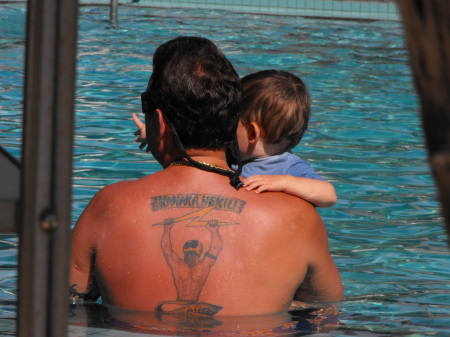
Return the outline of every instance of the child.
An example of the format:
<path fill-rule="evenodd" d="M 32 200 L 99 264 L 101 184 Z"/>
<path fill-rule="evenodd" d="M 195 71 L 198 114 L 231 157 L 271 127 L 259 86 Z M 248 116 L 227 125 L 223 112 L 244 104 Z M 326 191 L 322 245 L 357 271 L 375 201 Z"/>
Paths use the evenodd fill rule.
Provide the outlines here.
<path fill-rule="evenodd" d="M 335 205 L 337 198 L 333 185 L 326 181 L 319 175 L 304 161 L 290 152 L 300 141 L 307 128 L 310 114 L 311 101 L 307 88 L 300 78 L 286 71 L 266 70 L 245 76 L 241 81 L 242 89 L 240 120 L 237 130 L 239 149 L 244 166 L 242 171 L 243 181 L 247 190 L 253 190 L 257 193 L 265 191 L 282 191 L 302 198 L 320 207 L 329 207 Z"/>
<path fill-rule="evenodd" d="M 336 203 L 337 199 L 333 185 L 326 181 L 319 175 L 304 161 L 290 152 L 300 141 L 308 125 L 311 103 L 308 91 L 301 79 L 286 71 L 264 70 L 244 77 L 241 81 L 242 85 L 241 114 L 237 130 L 237 135 L 240 153 L 244 165 L 242 171 L 243 181 L 247 190 L 253 190 L 257 193 L 265 191 L 282 191 L 304 199 L 319 207 L 331 207 Z M 144 142 L 139 148 L 145 147 L 145 126 L 134 113 L 133 119 L 139 130 L 135 132 L 137 142 Z"/>

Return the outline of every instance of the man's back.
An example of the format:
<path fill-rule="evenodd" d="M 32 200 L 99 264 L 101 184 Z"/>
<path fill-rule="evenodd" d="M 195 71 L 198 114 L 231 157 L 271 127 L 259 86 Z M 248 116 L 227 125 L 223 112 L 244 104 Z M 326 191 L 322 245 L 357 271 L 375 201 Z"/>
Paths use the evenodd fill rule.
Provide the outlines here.
<path fill-rule="evenodd" d="M 154 53 L 152 72 L 147 88 L 141 95 L 142 109 L 145 116 L 145 140 L 152 155 L 163 167 L 162 171 L 135 181 L 113 184 L 100 191 L 85 210 L 75 226 L 72 243 L 71 293 L 74 297 L 95 298 L 101 295 L 104 303 L 121 308 L 154 311 L 161 322 L 180 322 L 188 318 L 189 323 L 201 323 L 215 315 L 247 315 L 270 314 L 285 310 L 296 297 L 305 301 L 332 301 L 342 299 L 342 287 L 339 275 L 329 253 L 325 229 L 313 207 L 300 199 L 281 193 L 254 194 L 241 188 L 240 172 L 227 169 L 226 151 L 232 143 L 238 156 L 236 137 L 241 89 L 239 76 L 232 65 L 211 41 L 198 37 L 178 37 L 159 46 Z"/>
<path fill-rule="evenodd" d="M 87 277 L 97 285 L 104 302 L 111 305 L 131 309 L 155 311 L 159 315 L 176 315 L 190 313 L 205 315 L 251 315 L 276 313 L 287 309 L 301 284 L 298 294 L 305 301 L 323 300 L 328 301 L 339 300 L 343 293 L 339 275 L 329 254 L 325 229 L 313 206 L 298 198 L 282 193 L 267 193 L 259 194 L 231 188 L 227 177 L 184 166 L 175 166 L 138 180 L 111 185 L 98 193 L 81 217 L 74 232 L 74 248 L 72 281 L 80 286 L 78 291 L 82 292 L 95 288 L 95 284 L 88 285 Z M 86 254 L 91 256 L 90 263 L 86 263 Z"/>

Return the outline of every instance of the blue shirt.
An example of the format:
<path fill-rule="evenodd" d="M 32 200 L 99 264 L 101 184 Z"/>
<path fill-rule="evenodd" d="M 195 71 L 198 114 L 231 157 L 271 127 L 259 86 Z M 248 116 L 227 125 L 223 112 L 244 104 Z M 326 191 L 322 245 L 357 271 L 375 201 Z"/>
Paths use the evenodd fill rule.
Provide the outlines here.
<path fill-rule="evenodd" d="M 285 152 L 279 155 L 275 155 L 251 160 L 244 163 L 242 171 L 242 176 L 247 177 L 245 178 L 255 175 L 289 175 L 320 180 L 324 181 L 326 180 L 316 173 L 312 167 L 308 163 L 297 156 L 289 152 Z M 237 170 L 237 165 L 233 165 L 232 168 Z"/>

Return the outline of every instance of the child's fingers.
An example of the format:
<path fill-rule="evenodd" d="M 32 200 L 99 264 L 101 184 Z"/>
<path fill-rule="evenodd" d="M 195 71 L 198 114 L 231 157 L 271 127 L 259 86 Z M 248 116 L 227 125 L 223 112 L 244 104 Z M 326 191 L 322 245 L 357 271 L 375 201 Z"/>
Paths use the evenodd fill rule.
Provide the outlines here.
<path fill-rule="evenodd" d="M 254 188 L 251 182 L 248 181 L 250 180 L 244 180 L 244 183 L 245 189 L 249 191 L 253 189 Z"/>
<path fill-rule="evenodd" d="M 140 120 L 135 113 L 132 113 L 132 117 L 135 124 L 138 128 L 138 130 L 134 132 L 135 137 L 136 136 L 140 136 L 142 134 L 143 126 L 144 128 L 144 123 L 140 121 Z M 136 142 L 139 142 L 140 137 L 137 137 L 136 140 Z"/>
<path fill-rule="evenodd" d="M 138 130 L 134 132 L 134 135 L 139 137 L 136 140 L 136 142 L 144 142 L 146 145 L 146 135 L 145 124 L 139 119 L 135 113 L 133 113 L 132 116 L 133 120 L 135 124 L 138 128 Z"/>
<path fill-rule="evenodd" d="M 245 185 L 249 184 L 249 185 L 262 180 L 262 176 L 256 175 L 255 176 L 247 177 L 249 178 L 244 178 L 243 181 Z"/>
<path fill-rule="evenodd" d="M 138 130 L 134 132 L 135 137 L 136 136 L 140 136 L 145 140 L 146 137 L 145 132 L 145 124 L 139 119 L 135 113 L 133 113 L 132 116 L 133 120 L 135 124 L 138 128 Z"/>
<path fill-rule="evenodd" d="M 246 190 L 249 191 L 256 189 L 262 185 L 258 182 L 253 182 L 247 183 L 246 181 L 245 186 Z"/>
<path fill-rule="evenodd" d="M 266 185 L 262 185 L 258 187 L 255 191 L 255 193 L 259 194 L 260 193 L 266 191 L 270 190 L 269 189 Z"/>
<path fill-rule="evenodd" d="M 135 113 L 132 113 L 132 117 L 134 122 L 139 129 L 141 129 L 144 125 L 144 124 Z"/>
<path fill-rule="evenodd" d="M 249 191 L 254 190 L 254 192 L 258 194 L 265 191 L 269 191 L 270 190 L 269 186 L 266 185 L 262 183 L 254 183 L 247 187 L 245 188 Z"/>

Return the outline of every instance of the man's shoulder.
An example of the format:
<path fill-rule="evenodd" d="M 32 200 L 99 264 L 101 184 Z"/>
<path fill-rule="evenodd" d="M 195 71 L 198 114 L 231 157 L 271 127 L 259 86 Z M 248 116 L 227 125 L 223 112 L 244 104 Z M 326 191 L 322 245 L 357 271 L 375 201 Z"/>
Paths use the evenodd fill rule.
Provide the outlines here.
<path fill-rule="evenodd" d="M 112 183 L 103 187 L 103 188 L 99 190 L 97 194 L 102 197 L 106 197 L 117 193 L 136 192 L 136 190 L 142 189 L 142 186 L 148 184 L 153 181 L 159 181 L 158 176 L 161 172 L 157 172 L 137 179 L 125 180 L 120 181 Z M 141 186 L 141 188 L 138 187 Z"/>
<path fill-rule="evenodd" d="M 97 198 L 104 198 L 109 197 L 115 194 L 116 193 L 120 193 L 121 191 L 129 189 L 131 187 L 136 184 L 136 180 L 127 180 L 125 181 L 121 181 L 110 184 L 105 186 L 98 191 L 95 196 Z"/>
<path fill-rule="evenodd" d="M 122 203 L 126 200 L 129 200 L 133 198 L 133 195 L 138 195 L 140 190 L 138 180 L 127 180 L 113 183 L 105 186 L 98 191 L 91 200 L 90 204 L 99 210 L 105 208 L 113 207 L 118 203 Z"/>
<path fill-rule="evenodd" d="M 188 186 L 195 183 L 185 181 L 181 186 L 178 180 L 178 177 L 163 170 L 137 179 L 120 181 L 107 185 L 97 192 L 94 198 L 97 202 L 103 203 L 114 204 L 118 203 L 123 204 L 127 200 L 131 202 L 146 200 L 151 197 L 160 194 L 176 193 L 183 186 Z M 187 188 L 183 188 L 184 191 Z"/>
<path fill-rule="evenodd" d="M 256 195 L 256 198 L 248 198 L 248 199 L 243 215 L 246 217 L 241 221 L 246 224 L 246 230 L 257 232 L 256 237 L 261 238 L 261 232 L 270 233 L 271 239 L 277 240 L 281 240 L 286 247 L 298 247 L 299 242 L 304 247 L 309 246 L 308 238 L 318 230 L 322 230 L 324 225 L 314 206 L 306 201 L 296 197 L 280 192 L 264 192 Z M 268 239 L 263 236 L 263 240 Z"/>
<path fill-rule="evenodd" d="M 251 191 L 249 193 L 253 193 L 256 195 L 245 199 L 247 199 L 247 204 L 252 208 L 267 209 L 278 213 L 282 213 L 289 216 L 295 214 L 302 214 L 304 213 L 313 214 L 317 213 L 315 208 L 312 204 L 305 200 L 295 196 L 282 192 L 265 192 L 257 194 Z"/>

